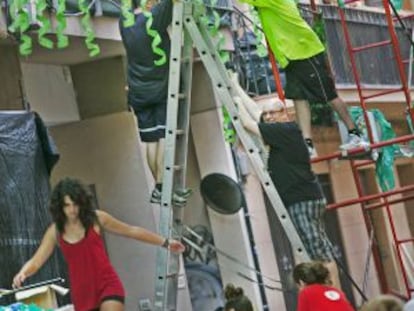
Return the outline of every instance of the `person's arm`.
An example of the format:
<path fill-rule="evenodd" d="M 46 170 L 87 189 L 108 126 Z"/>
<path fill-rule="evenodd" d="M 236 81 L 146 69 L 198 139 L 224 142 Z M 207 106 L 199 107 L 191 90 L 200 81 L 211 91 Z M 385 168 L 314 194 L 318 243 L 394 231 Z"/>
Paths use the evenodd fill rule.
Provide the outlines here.
<path fill-rule="evenodd" d="M 152 28 L 158 31 L 165 31 L 171 23 L 172 19 L 173 11 L 173 1 L 171 0 L 161 0 L 160 2 L 155 5 L 151 8 L 151 12 L 153 16 L 153 19 Z"/>
<path fill-rule="evenodd" d="M 183 252 L 185 248 L 181 242 L 174 240 L 170 240 L 163 237 L 158 234 L 138 226 L 132 226 L 123 222 L 119 220 L 107 213 L 103 211 L 96 211 L 99 221 L 103 228 L 115 234 L 130 238 L 144 242 L 152 245 L 161 246 L 165 247 L 174 252 Z"/>
<path fill-rule="evenodd" d="M 57 243 L 56 236 L 56 228 L 55 224 L 51 224 L 45 233 L 39 247 L 31 259 L 27 261 L 13 279 L 13 288 L 21 287 L 22 283 L 29 277 L 37 272 L 44 264 L 51 255 Z"/>
<path fill-rule="evenodd" d="M 239 112 L 239 117 L 242 124 L 245 129 L 259 136 L 260 137 L 261 135 L 258 124 L 247 111 L 242 99 L 239 97 L 235 97 L 234 100 L 238 106 Z"/>
<path fill-rule="evenodd" d="M 257 104 L 245 91 L 240 85 L 238 81 L 238 77 L 236 73 L 229 73 L 230 79 L 232 83 L 233 88 L 241 100 L 241 102 L 251 117 L 256 123 L 260 122 L 260 119 L 262 112 L 258 105 Z"/>

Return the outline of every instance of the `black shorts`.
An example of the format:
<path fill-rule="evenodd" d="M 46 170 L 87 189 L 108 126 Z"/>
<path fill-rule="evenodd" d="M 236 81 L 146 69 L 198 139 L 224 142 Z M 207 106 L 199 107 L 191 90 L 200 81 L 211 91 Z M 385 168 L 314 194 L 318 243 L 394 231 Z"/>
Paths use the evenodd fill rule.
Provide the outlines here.
<path fill-rule="evenodd" d="M 108 296 L 104 297 L 101 301 L 101 304 L 106 301 L 111 300 L 118 301 L 122 303 L 123 305 L 125 302 L 125 297 L 121 296 L 113 295 L 115 296 Z M 100 308 L 98 308 L 90 310 L 91 311 L 99 311 Z"/>
<path fill-rule="evenodd" d="M 143 142 L 156 142 L 165 137 L 166 119 L 166 114 L 167 106 L 165 101 L 161 103 L 154 103 L 143 105 L 131 104 L 132 107 L 138 120 L 138 125 L 140 137 Z"/>
<path fill-rule="evenodd" d="M 336 92 L 335 85 L 329 70 L 325 53 L 321 53 L 309 58 L 301 60 L 291 60 L 285 70 L 286 77 L 285 96 L 286 98 L 294 100 L 306 100 L 312 103 L 327 103 L 338 97 Z"/>

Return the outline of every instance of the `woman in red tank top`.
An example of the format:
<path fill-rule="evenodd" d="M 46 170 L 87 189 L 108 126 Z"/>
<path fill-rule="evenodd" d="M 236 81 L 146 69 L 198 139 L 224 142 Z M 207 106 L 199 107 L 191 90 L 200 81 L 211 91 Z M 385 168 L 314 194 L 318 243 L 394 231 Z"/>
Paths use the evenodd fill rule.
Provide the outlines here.
<path fill-rule="evenodd" d="M 330 285 L 330 280 L 329 271 L 322 262 L 315 261 L 313 262 L 309 262 L 298 264 L 294 269 L 293 274 L 293 278 L 300 288 L 298 299 L 297 311 L 354 311 L 354 309 L 348 301 L 342 291 Z"/>
<path fill-rule="evenodd" d="M 157 234 L 137 226 L 131 226 L 116 219 L 109 214 L 95 209 L 93 198 L 79 180 L 65 178 L 57 184 L 52 193 L 50 205 L 50 210 L 54 221 L 47 230 L 38 249 L 30 260 L 26 262 L 13 279 L 13 288 L 20 287 L 26 278 L 36 273 L 51 255 L 56 245 L 60 246 L 68 267 L 71 289 L 71 297 L 76 311 L 124 311 L 123 303 L 125 294 L 122 284 L 117 274 L 112 266 L 106 253 L 103 241 L 101 237 L 101 230 L 107 230 L 113 233 L 155 245 L 166 247 L 173 252 L 182 252 L 185 248 L 180 241 L 166 239 Z"/>

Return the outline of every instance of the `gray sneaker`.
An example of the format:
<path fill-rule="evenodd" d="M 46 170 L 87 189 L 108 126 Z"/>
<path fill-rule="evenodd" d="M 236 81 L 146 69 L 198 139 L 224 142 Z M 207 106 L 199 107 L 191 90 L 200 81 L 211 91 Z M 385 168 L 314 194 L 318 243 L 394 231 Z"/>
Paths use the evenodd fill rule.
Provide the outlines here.
<path fill-rule="evenodd" d="M 150 202 L 156 204 L 161 204 L 161 202 L 162 194 L 160 190 L 156 188 L 154 188 L 153 193 L 152 191 Z M 174 205 L 177 206 L 182 206 L 186 205 L 187 201 L 188 200 L 184 197 L 180 196 L 176 193 L 174 193 L 173 196 L 172 200 Z"/>
<path fill-rule="evenodd" d="M 181 197 L 186 199 L 190 197 L 193 193 L 193 190 L 189 188 L 185 188 L 181 189 L 177 189 L 175 192 L 175 194 Z"/>
<path fill-rule="evenodd" d="M 161 202 L 161 191 L 156 188 L 153 189 L 155 190 L 153 190 L 151 195 L 150 202 L 156 204 L 160 204 Z"/>
<path fill-rule="evenodd" d="M 308 151 L 311 159 L 317 158 L 318 156 L 316 150 L 313 146 L 307 145 Z"/>
<path fill-rule="evenodd" d="M 342 150 L 349 150 L 354 149 L 360 147 L 364 147 L 365 149 L 369 149 L 369 142 L 366 141 L 361 137 L 355 134 L 351 133 L 348 135 L 348 139 L 347 143 L 341 145 L 340 148 Z"/>

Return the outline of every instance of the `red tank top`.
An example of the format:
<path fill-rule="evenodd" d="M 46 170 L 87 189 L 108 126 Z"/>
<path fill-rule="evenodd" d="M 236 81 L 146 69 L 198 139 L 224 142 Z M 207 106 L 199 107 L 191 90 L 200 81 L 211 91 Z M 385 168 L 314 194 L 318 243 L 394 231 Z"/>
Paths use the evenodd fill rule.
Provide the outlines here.
<path fill-rule="evenodd" d="M 104 298 L 113 296 L 122 297 L 126 296 L 121 282 L 110 262 L 105 250 L 104 244 L 100 235 L 91 227 L 86 232 L 84 238 L 75 243 L 66 242 L 61 235 L 58 238 L 61 249 L 66 261 L 68 268 L 70 283 L 72 303 L 73 303 L 76 311 L 88 311 L 98 308 Z"/>

